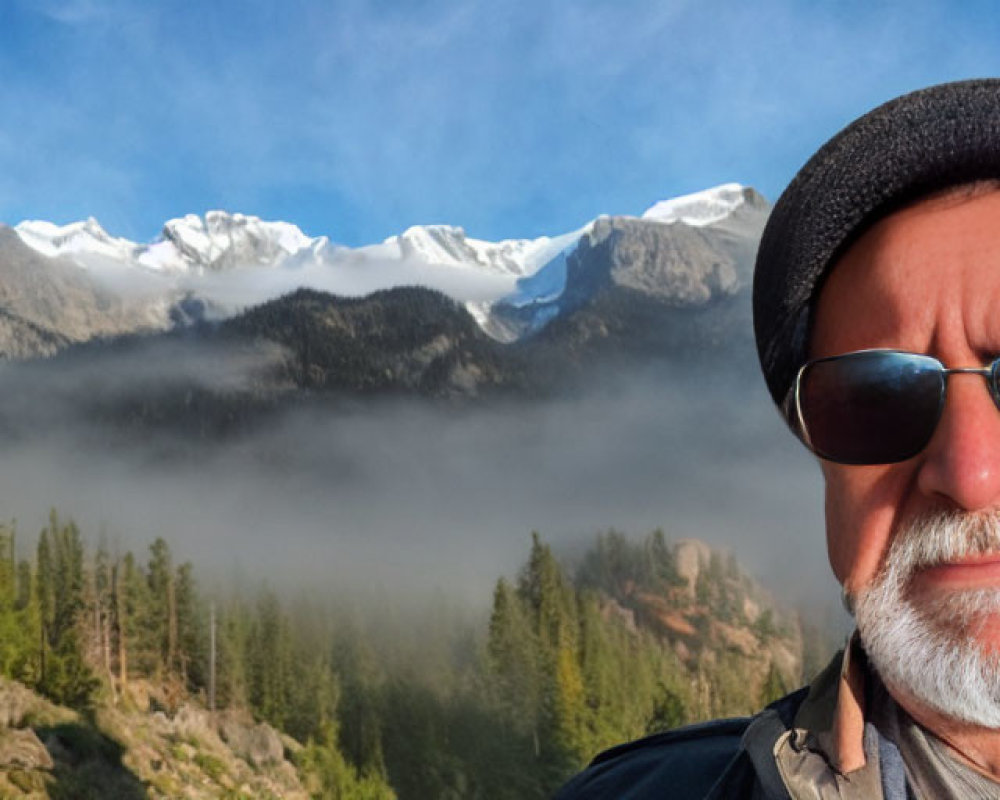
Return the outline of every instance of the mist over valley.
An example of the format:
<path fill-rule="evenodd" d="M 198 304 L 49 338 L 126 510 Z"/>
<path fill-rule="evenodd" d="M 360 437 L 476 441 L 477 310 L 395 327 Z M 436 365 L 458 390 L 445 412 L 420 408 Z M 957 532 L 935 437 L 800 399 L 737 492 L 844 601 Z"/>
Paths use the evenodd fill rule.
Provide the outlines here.
<path fill-rule="evenodd" d="M 224 571 L 232 562 L 273 579 L 384 586 L 386 591 L 440 588 L 485 603 L 491 580 L 515 570 L 533 529 L 570 554 L 612 526 L 640 535 L 660 526 L 674 539 L 694 537 L 732 548 L 741 561 L 791 599 L 831 583 L 822 550 L 818 471 L 779 422 L 757 371 L 749 318 L 749 273 L 766 205 L 752 190 L 723 188 L 652 208 L 646 218 L 601 218 L 576 238 L 552 238 L 564 248 L 459 246 L 436 228 L 424 240 L 423 256 L 452 262 L 436 268 L 470 276 L 451 283 L 452 296 L 426 289 L 392 288 L 353 297 L 295 287 L 303 272 L 272 267 L 271 292 L 289 292 L 227 315 L 211 291 L 198 296 L 189 285 L 162 333 L 132 321 L 114 338 L 115 325 L 93 322 L 128 302 L 95 261 L 94 248 L 32 250 L 19 239 L 0 251 L 8 273 L 6 317 L 45 340 L 32 359 L 24 355 L 32 338 L 15 332 L 0 341 L 13 359 L 0 367 L 5 392 L 0 399 L 0 508 L 30 529 L 41 525 L 52 505 L 123 544 L 165 535 L 184 554 Z M 292 257 L 264 236 L 261 222 L 242 248 L 196 260 L 207 280 L 256 281 L 266 256 Z M 462 289 L 480 276 L 533 268 L 487 305 Z M 83 285 L 94 281 L 119 301 L 67 292 L 67 274 Z M 27 259 L 35 282 L 53 289 L 51 297 L 24 289 Z M 384 277 L 412 263 L 378 261 Z M 514 263 L 526 251 L 551 256 L 548 261 Z M 141 263 L 132 271 L 156 279 Z"/>

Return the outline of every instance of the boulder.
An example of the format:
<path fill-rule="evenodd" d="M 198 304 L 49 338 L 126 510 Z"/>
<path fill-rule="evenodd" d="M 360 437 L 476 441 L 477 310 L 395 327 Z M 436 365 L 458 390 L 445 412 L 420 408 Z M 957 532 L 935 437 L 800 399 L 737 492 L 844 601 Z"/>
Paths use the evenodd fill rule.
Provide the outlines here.
<path fill-rule="evenodd" d="M 54 765 L 52 757 L 46 748 L 31 729 L 6 729 L 0 731 L 0 768 L 5 770 L 16 769 L 32 770 L 37 769 L 52 769 Z"/>
<path fill-rule="evenodd" d="M 230 715 L 224 715 L 220 718 L 218 727 L 220 736 L 228 745 L 234 754 L 259 768 L 268 765 L 276 764 L 282 761 L 284 756 L 284 749 L 281 737 L 275 729 L 265 723 L 247 725 Z"/>
<path fill-rule="evenodd" d="M 209 711 L 190 704 L 182 704 L 172 719 L 173 728 L 177 735 L 185 739 L 192 739 L 200 742 L 207 743 L 217 740 L 214 725 Z"/>

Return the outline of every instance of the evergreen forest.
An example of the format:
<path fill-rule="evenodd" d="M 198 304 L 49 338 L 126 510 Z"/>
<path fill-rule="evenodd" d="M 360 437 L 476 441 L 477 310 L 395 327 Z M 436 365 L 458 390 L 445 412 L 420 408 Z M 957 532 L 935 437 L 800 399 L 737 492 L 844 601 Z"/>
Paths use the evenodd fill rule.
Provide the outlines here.
<path fill-rule="evenodd" d="M 497 579 L 486 614 L 464 613 L 441 597 L 413 616 L 389 609 L 378 624 L 339 597 L 240 580 L 205 586 L 191 562 L 178 563 L 165 539 L 156 539 L 143 552 L 111 552 L 54 511 L 34 541 L 25 541 L 12 523 L 0 528 L 0 673 L 55 703 L 94 717 L 94 709 L 112 707 L 171 716 L 186 702 L 214 713 L 236 708 L 282 733 L 293 763 L 316 798 L 412 800 L 474 798 L 505 800 L 546 797 L 605 747 L 711 716 L 746 714 L 795 687 L 819 665 L 829 649 L 821 635 L 775 604 L 731 557 L 699 542 L 671 543 L 660 530 L 634 540 L 616 530 L 600 534 L 583 557 L 561 560 L 537 532 L 531 536 L 523 566 L 516 575 Z M 153 783 L 148 796 L 168 796 Z"/>

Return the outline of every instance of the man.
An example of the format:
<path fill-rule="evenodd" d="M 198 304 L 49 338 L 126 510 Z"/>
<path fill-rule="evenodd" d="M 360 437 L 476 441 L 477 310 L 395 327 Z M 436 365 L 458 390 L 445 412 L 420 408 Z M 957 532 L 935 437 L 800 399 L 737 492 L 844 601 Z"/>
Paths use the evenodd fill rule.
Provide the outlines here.
<path fill-rule="evenodd" d="M 708 722 L 607 751 L 563 789 L 557 798 L 889 798 L 1000 797 L 1000 79 L 945 84 L 898 98 L 854 122 L 825 145 L 800 171 L 772 211 L 758 254 L 754 290 L 755 327 L 761 363 L 772 396 L 798 437 L 818 456 L 825 481 L 828 554 L 858 627 L 848 646 L 811 686 L 782 699 L 751 719 Z"/>

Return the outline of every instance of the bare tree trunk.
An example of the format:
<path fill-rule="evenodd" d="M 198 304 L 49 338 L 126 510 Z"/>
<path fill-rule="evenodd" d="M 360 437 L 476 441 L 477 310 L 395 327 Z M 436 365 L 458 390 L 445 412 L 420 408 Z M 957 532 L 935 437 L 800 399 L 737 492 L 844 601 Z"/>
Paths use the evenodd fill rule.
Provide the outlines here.
<path fill-rule="evenodd" d="M 118 649 L 119 687 L 121 694 L 125 695 L 127 691 L 127 653 L 125 607 L 121 589 L 119 564 L 115 563 L 112 568 L 112 587 Z"/>
<path fill-rule="evenodd" d="M 102 650 L 103 634 L 103 611 L 105 600 L 99 592 L 96 571 L 96 567 L 90 578 L 91 593 L 93 604 L 93 630 L 89 646 L 89 655 L 92 665 L 97 665 Z"/>
<path fill-rule="evenodd" d="M 208 701 L 209 707 L 209 711 L 214 714 L 216 707 L 216 621 L 215 604 L 213 600 L 210 606 L 210 639 Z"/>
<path fill-rule="evenodd" d="M 167 669 L 168 674 L 176 673 L 177 663 L 177 650 L 178 626 L 174 577 L 170 573 L 167 583 L 168 624 Z"/>
<path fill-rule="evenodd" d="M 113 703 L 117 705 L 118 695 L 115 676 L 112 668 L 111 651 L 111 619 L 110 614 L 105 615 L 104 623 L 102 627 L 102 651 L 104 667 L 106 672 L 111 690 Z"/>
<path fill-rule="evenodd" d="M 46 679 L 46 656 L 47 634 L 45 622 L 43 622 L 40 627 L 40 683 L 44 686 Z"/>

